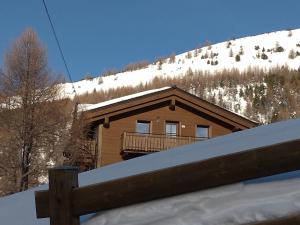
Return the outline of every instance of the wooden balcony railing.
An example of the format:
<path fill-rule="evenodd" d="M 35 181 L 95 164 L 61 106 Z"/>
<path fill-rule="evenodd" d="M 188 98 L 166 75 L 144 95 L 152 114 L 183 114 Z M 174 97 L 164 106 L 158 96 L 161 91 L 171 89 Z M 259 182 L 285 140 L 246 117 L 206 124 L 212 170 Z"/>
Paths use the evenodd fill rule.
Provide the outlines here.
<path fill-rule="evenodd" d="M 205 140 L 208 138 L 203 138 L 188 136 L 173 136 L 162 134 L 149 134 L 137 133 L 125 132 L 122 134 L 121 141 L 121 153 L 148 153 L 162 151 L 171 148 L 192 143 L 199 141 Z"/>

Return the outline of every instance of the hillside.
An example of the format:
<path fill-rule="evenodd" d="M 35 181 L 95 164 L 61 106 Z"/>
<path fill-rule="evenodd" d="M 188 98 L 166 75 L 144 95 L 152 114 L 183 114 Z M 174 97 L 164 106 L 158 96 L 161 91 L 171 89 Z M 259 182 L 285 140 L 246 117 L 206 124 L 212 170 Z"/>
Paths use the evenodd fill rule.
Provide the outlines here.
<path fill-rule="evenodd" d="M 121 72 L 114 71 L 112 75 L 86 79 L 73 83 L 78 95 L 84 94 L 88 92 L 91 93 L 95 91 L 106 91 L 110 89 L 127 86 L 135 86 L 148 83 L 156 77 L 166 78 L 179 77 L 186 74 L 189 71 L 206 73 L 211 74 L 225 70 L 232 70 L 236 69 L 241 72 L 246 72 L 249 68 L 256 69 L 260 69 L 267 72 L 269 69 L 283 66 L 290 69 L 295 70 L 299 69 L 300 65 L 300 28 L 293 30 L 288 30 L 280 31 L 242 38 L 230 40 L 215 44 L 211 44 L 177 55 L 172 55 L 168 57 L 161 58 L 152 64 L 146 65 L 142 63 L 131 64 Z M 74 94 L 71 83 L 65 83 L 63 86 L 63 94 L 72 98 Z"/>

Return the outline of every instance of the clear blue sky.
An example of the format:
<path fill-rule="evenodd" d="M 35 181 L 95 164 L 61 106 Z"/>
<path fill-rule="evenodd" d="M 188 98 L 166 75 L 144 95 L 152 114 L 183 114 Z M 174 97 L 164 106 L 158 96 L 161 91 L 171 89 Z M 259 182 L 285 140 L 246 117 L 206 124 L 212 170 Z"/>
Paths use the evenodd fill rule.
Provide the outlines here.
<path fill-rule="evenodd" d="M 46 0 L 59 39 L 72 75 L 74 80 L 79 80 L 86 74 L 98 75 L 105 70 L 111 68 L 120 68 L 129 63 L 144 60 L 152 61 L 159 56 L 165 56 L 173 53 L 180 53 L 192 49 L 208 40 L 212 42 L 218 42 L 233 38 L 291 28 L 300 28 L 300 0 L 184 0 L 67 0 Z M 14 40 L 28 27 L 33 27 L 48 50 L 49 66 L 56 73 L 66 74 L 62 61 L 48 22 L 41 0 L 0 0 L 0 66 L 3 67 L 3 57 L 5 52 Z"/>

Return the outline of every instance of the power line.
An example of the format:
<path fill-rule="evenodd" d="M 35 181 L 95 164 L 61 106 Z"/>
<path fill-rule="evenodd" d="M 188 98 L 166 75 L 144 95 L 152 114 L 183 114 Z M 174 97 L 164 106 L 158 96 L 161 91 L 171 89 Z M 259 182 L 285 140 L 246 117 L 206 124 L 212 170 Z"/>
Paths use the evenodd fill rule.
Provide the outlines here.
<path fill-rule="evenodd" d="M 66 60 L 63 53 L 60 43 L 56 34 L 56 32 L 50 16 L 45 0 L 42 0 L 47 16 L 51 26 L 52 31 L 56 41 L 57 45 L 59 49 L 60 54 L 62 58 L 66 71 L 70 81 L 71 81 L 73 90 L 73 94 L 74 92 L 76 97 L 76 93 L 75 86 L 74 86 L 70 71 L 67 65 Z"/>

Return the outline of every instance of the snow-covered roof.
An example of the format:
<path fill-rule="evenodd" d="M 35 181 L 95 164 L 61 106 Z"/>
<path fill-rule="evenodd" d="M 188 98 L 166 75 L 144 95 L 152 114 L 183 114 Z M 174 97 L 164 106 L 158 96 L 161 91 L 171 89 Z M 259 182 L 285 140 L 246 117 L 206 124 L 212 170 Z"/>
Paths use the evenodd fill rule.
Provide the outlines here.
<path fill-rule="evenodd" d="M 106 101 L 95 104 L 84 104 L 80 105 L 80 107 L 82 111 L 86 111 L 90 110 L 107 106 L 117 103 L 143 96 L 150 94 L 155 93 L 169 89 L 171 89 L 172 88 L 168 86 L 166 87 L 165 87 L 157 89 L 153 89 L 129 95 L 124 96 Z"/>
<path fill-rule="evenodd" d="M 300 139 L 300 119 L 290 120 L 262 126 L 238 132 L 189 145 L 183 146 L 167 151 L 156 153 L 111 165 L 83 173 L 79 174 L 79 182 L 80 186 L 117 179 L 147 172 L 154 171 L 183 164 L 187 164 L 215 157 L 246 151 L 252 149 Z M 195 209 L 202 209 L 200 213 L 204 213 L 206 208 L 210 209 L 215 207 L 220 215 L 216 218 L 221 218 L 222 212 L 230 212 L 230 207 L 237 212 L 242 209 L 243 201 L 249 200 L 251 204 L 244 208 L 243 215 L 244 219 L 250 218 L 253 219 L 257 215 L 261 218 L 259 214 L 251 213 L 255 205 L 260 205 L 258 209 L 262 209 L 264 201 L 274 203 L 274 208 L 282 209 L 275 212 L 283 213 L 285 209 L 289 209 L 289 213 L 300 208 L 296 200 L 300 198 L 299 192 L 292 188 L 296 185 L 298 181 L 290 179 L 291 184 L 283 186 L 289 187 L 292 189 L 285 189 L 281 192 L 277 191 L 278 183 L 271 181 L 268 185 L 270 191 L 274 189 L 274 195 L 265 195 L 266 189 L 261 189 L 263 185 L 258 185 L 258 191 L 253 191 L 234 194 L 235 190 L 238 185 L 231 189 L 225 186 L 207 191 L 198 192 L 200 197 L 196 200 Z M 40 224 L 49 224 L 49 219 L 36 219 L 35 214 L 34 193 L 35 189 L 5 197 L 0 200 L 0 221 L 5 221 L 5 225 L 10 225 L 21 224 L 25 225 Z M 171 209 L 166 203 L 165 207 L 159 208 L 157 218 Z M 187 210 L 185 215 L 194 215 L 190 206 L 191 202 L 187 200 L 185 206 Z M 226 194 L 230 194 L 228 199 L 235 200 L 231 203 L 240 206 L 233 209 L 234 205 L 226 205 Z M 244 183 L 241 187 L 256 188 L 250 183 Z M 256 192 L 258 195 L 266 199 L 258 199 L 251 201 Z M 127 224 L 141 224 L 140 221 L 127 221 Z M 273 197 L 278 194 L 280 196 L 285 196 L 286 203 L 281 198 Z M 206 199 L 209 199 L 208 204 L 198 205 Z M 156 223 L 158 224 L 168 224 L 165 219 Z M 209 218 L 210 212 L 214 210 L 208 210 L 206 216 L 202 219 Z M 105 218 L 110 218 L 112 211 L 108 211 Z M 149 205 L 149 209 L 144 211 L 145 218 L 148 211 L 153 206 Z M 210 193 L 208 198 L 201 198 L 206 193 Z M 234 223 L 230 224 L 238 224 L 239 218 L 235 218 Z M 38 189 L 48 189 L 46 184 Z M 291 197 L 295 197 L 295 201 L 290 203 Z M 240 202 L 233 199 L 241 197 Z M 129 207 L 130 215 L 134 213 Z M 216 200 L 225 201 L 222 204 Z M 259 182 L 266 182 L 263 178 Z M 298 175 L 294 179 L 300 179 Z M 116 220 L 112 219 L 111 224 Z M 218 207 L 223 204 L 223 208 Z M 268 215 L 267 210 L 264 215 Z M 222 198 L 214 198 L 220 196 Z M 199 204 L 199 199 L 202 199 Z M 121 212 L 127 212 L 126 210 Z"/>

